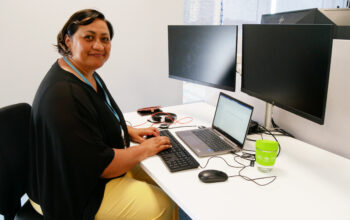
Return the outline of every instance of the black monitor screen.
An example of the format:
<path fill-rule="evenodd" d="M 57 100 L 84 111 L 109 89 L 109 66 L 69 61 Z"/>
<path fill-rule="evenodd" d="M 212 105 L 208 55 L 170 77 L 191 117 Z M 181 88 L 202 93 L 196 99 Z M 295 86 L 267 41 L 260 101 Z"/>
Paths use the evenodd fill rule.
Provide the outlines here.
<path fill-rule="evenodd" d="M 332 44 L 332 25 L 259 25 L 243 25 L 242 67 L 242 83 L 241 90 L 246 93 L 320 124 L 324 124 L 325 109 L 326 105 Z"/>
<path fill-rule="evenodd" d="M 177 79 L 205 85 L 227 90 L 234 91 L 235 87 L 236 61 L 237 30 L 237 26 L 217 26 L 213 25 L 209 26 L 199 25 L 196 26 L 186 25 L 180 26 L 168 26 L 169 66 L 169 77 Z"/>

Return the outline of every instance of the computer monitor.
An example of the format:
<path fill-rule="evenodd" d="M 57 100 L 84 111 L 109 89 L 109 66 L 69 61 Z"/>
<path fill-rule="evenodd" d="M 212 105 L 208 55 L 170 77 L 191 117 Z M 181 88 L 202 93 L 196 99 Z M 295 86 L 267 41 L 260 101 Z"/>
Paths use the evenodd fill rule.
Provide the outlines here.
<path fill-rule="evenodd" d="M 168 28 L 168 39 L 169 71 L 169 77 L 172 78 L 200 84 L 230 91 L 235 91 L 236 61 L 237 39 L 237 26 L 233 25 L 170 25 Z"/>
<path fill-rule="evenodd" d="M 242 79 L 241 90 L 246 93 L 291 112 L 317 123 L 322 124 L 324 123 L 328 87 L 330 62 L 332 47 L 332 25 L 284 25 L 248 24 L 243 26 L 242 65 Z"/>
<path fill-rule="evenodd" d="M 261 20 L 261 24 L 334 24 L 333 39 L 350 39 L 350 8 L 333 8 L 325 9 L 311 8 L 313 9 L 308 9 L 292 11 L 283 12 L 271 14 L 266 14 L 262 15 Z"/>

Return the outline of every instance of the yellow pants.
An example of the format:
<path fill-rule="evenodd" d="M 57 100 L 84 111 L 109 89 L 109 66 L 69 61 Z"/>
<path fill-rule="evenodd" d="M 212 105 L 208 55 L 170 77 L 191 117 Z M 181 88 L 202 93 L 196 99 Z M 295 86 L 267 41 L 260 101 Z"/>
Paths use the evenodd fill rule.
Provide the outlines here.
<path fill-rule="evenodd" d="M 178 219 L 178 213 L 176 205 L 171 200 L 153 181 L 137 164 L 125 177 L 111 180 L 106 185 L 103 199 L 99 209 L 95 216 L 95 220 L 142 220 L 163 220 Z M 33 207 L 38 213 L 42 214 L 42 211 L 39 205 L 30 200 Z"/>

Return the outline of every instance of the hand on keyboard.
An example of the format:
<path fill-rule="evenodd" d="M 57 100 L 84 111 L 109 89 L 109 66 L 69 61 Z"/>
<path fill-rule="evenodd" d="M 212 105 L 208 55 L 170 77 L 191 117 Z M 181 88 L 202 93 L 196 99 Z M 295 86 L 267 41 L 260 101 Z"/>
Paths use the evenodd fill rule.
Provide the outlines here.
<path fill-rule="evenodd" d="M 128 126 L 128 133 L 132 141 L 139 143 L 141 143 L 145 141 L 144 135 L 145 136 L 159 136 L 159 131 L 158 129 L 154 127 L 142 128 L 134 128 L 130 126 Z"/>
<path fill-rule="evenodd" d="M 146 140 L 140 144 L 140 147 L 142 147 L 146 149 L 145 152 L 145 158 L 158 154 L 159 152 L 167 149 L 171 147 L 169 138 L 168 137 L 160 136 L 156 136 L 158 137 L 151 138 L 147 140 Z"/>

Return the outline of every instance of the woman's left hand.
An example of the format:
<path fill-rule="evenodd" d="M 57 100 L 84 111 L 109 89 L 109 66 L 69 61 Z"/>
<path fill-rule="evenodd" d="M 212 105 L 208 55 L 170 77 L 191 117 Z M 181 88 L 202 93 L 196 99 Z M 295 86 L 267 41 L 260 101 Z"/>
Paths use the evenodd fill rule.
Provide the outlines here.
<path fill-rule="evenodd" d="M 139 143 L 141 143 L 145 141 L 146 139 L 143 137 L 148 136 L 159 136 L 159 132 L 157 128 L 153 127 L 145 128 L 134 128 L 130 126 L 128 126 L 128 132 L 130 137 L 132 141 Z"/>

